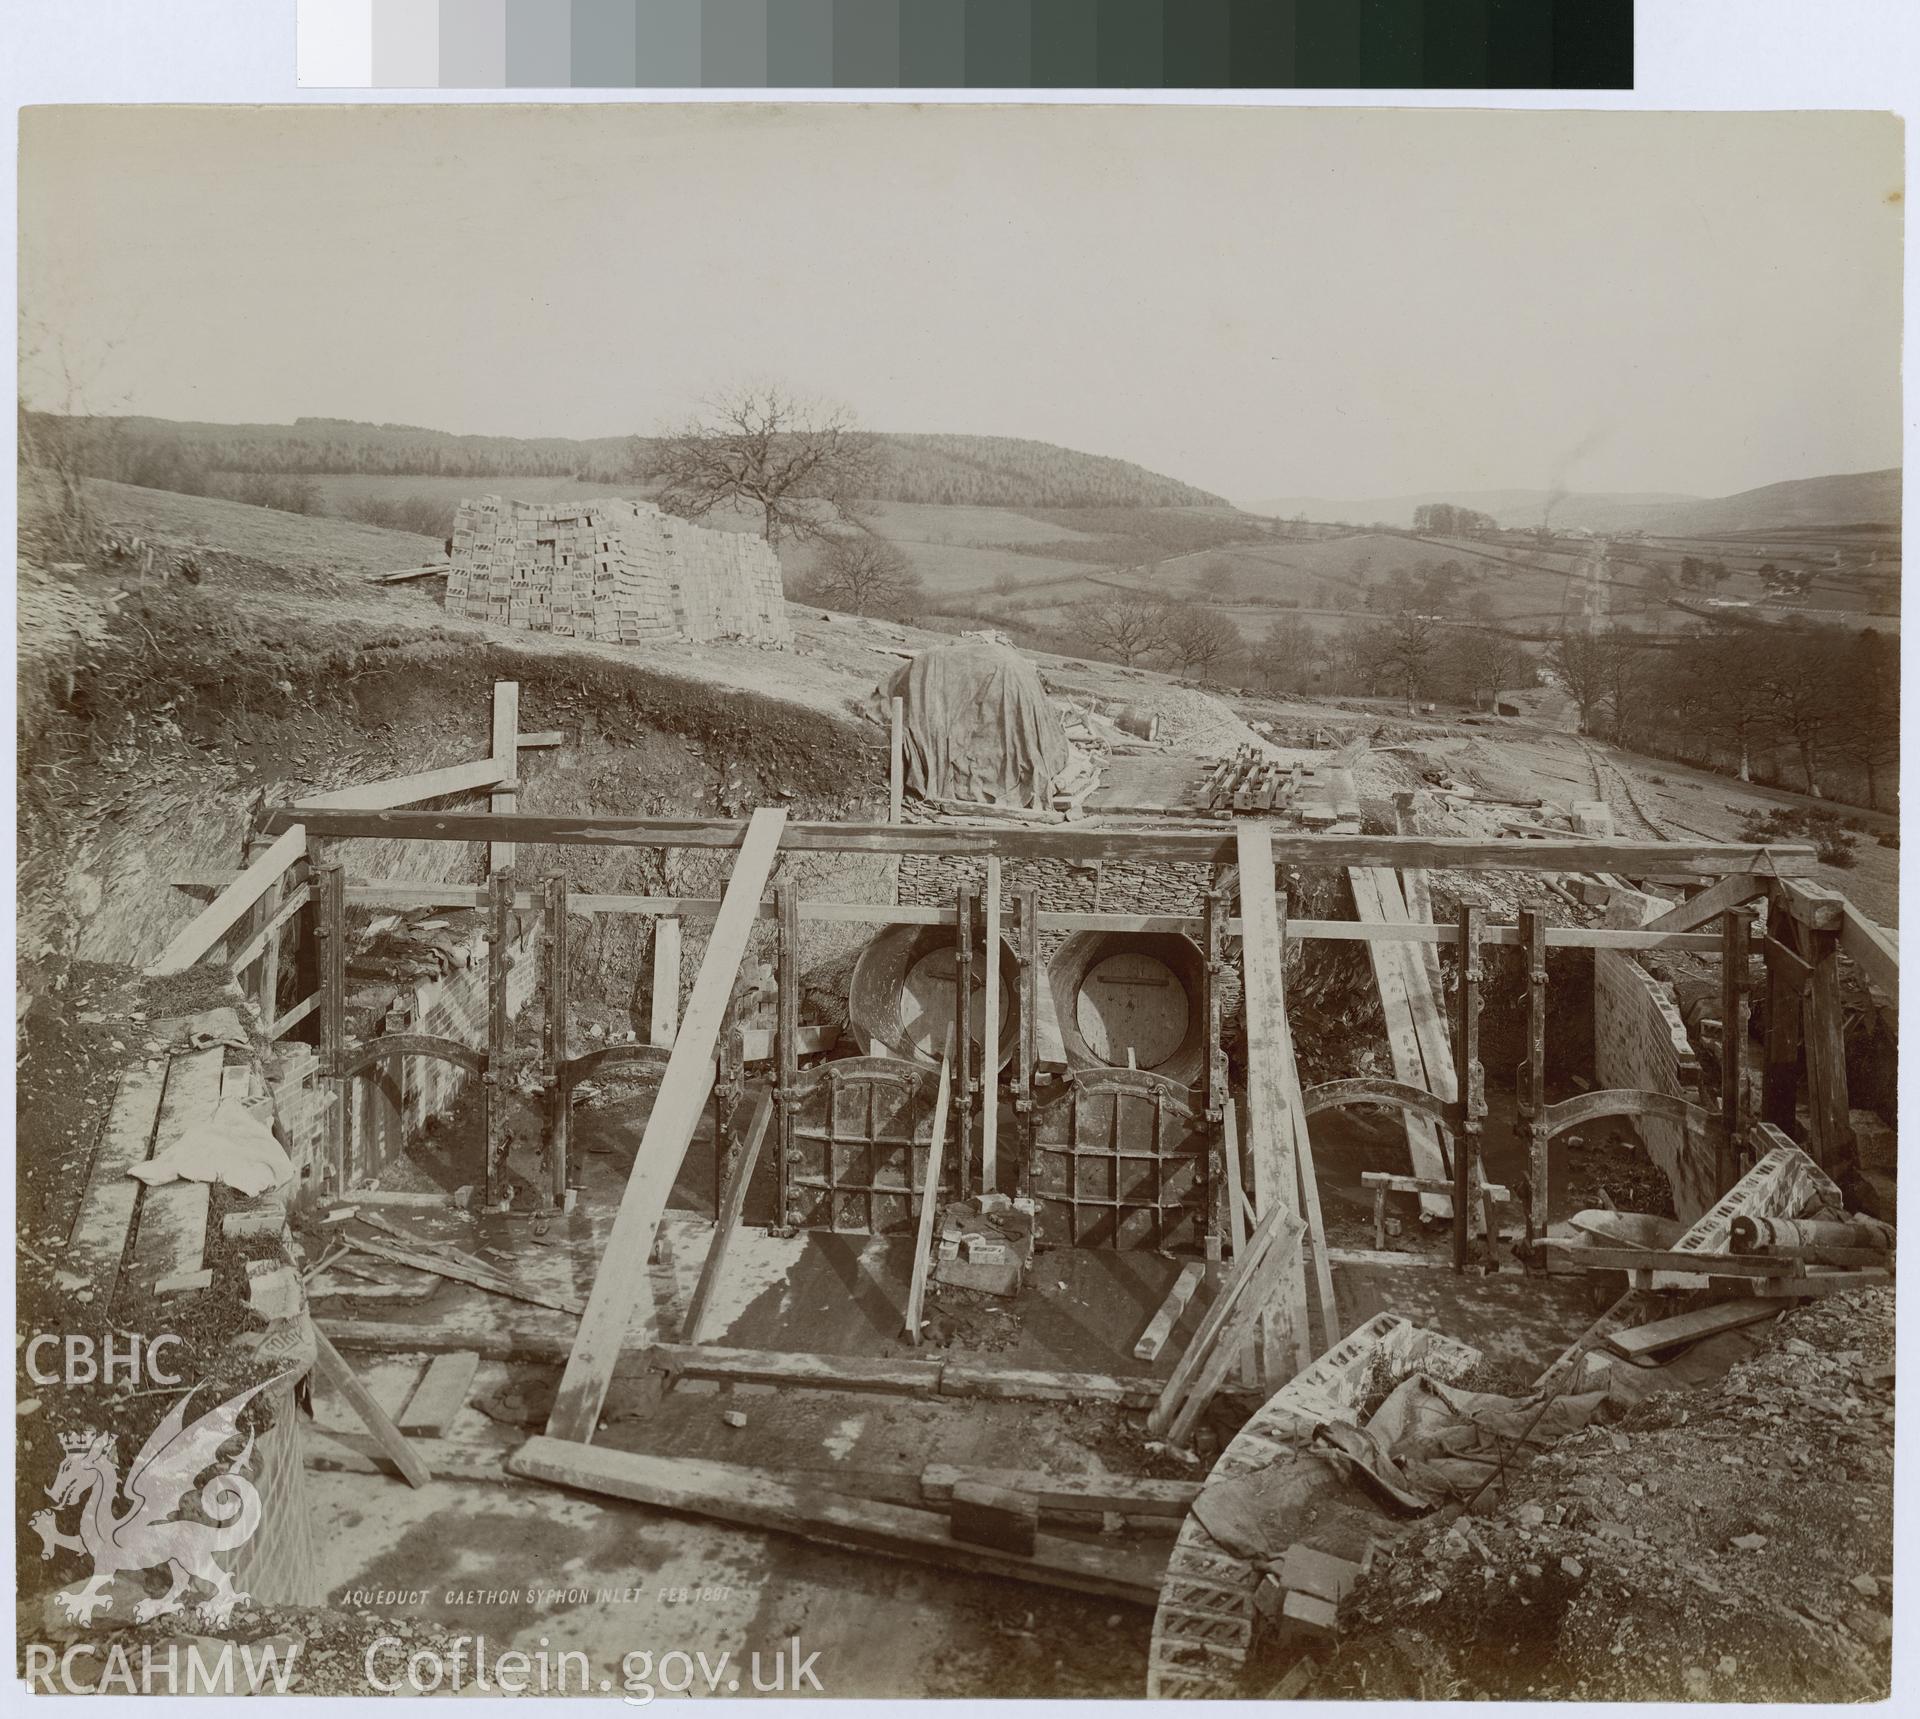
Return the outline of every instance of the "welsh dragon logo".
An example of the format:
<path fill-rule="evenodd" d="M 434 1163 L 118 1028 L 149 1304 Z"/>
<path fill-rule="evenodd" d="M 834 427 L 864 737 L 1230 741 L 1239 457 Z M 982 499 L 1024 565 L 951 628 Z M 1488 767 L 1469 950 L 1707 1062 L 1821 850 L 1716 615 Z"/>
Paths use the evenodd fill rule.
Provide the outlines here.
<path fill-rule="evenodd" d="M 270 1378 L 186 1424 L 186 1413 L 200 1386 L 188 1392 L 149 1436 L 123 1482 L 117 1468 L 117 1444 L 111 1434 L 88 1430 L 60 1434 L 64 1458 L 47 1492 L 54 1505 L 29 1519 L 43 1543 L 43 1561 L 60 1549 L 87 1554 L 94 1564 L 91 1579 L 56 1593 L 56 1601 L 69 1617 L 88 1627 L 95 1612 L 113 1607 L 109 1586 L 118 1574 L 167 1567 L 173 1583 L 165 1595 L 140 1601 L 132 1614 L 137 1623 L 185 1610 L 187 1591 L 196 1580 L 212 1590 L 195 1606 L 196 1616 L 205 1624 L 222 1627 L 250 1596 L 237 1590 L 215 1556 L 244 1545 L 258 1529 L 262 1513 L 258 1491 L 245 1474 L 255 1445 L 250 1433 L 238 1455 L 211 1476 L 197 1494 L 204 1522 L 177 1515 L 200 1473 L 218 1461 L 220 1451 L 236 1434 L 244 1405 L 275 1380 Z M 77 1536 L 59 1531 L 57 1511 L 78 1504 Z M 120 1493 L 124 1492 L 128 1508 L 116 1514 Z"/>

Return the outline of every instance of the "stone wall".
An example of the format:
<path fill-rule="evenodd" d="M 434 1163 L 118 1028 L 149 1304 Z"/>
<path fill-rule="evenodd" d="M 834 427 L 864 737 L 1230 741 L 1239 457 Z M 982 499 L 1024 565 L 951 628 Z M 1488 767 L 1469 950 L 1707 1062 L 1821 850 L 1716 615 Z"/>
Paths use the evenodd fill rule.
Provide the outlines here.
<path fill-rule="evenodd" d="M 614 642 L 745 639 L 786 646 L 793 643 L 777 556 L 763 540 L 750 534 L 702 529 L 646 503 L 601 497 L 575 507 L 517 502 L 491 496 L 462 501 L 456 519 L 446 600 L 449 610 L 521 629 Z"/>

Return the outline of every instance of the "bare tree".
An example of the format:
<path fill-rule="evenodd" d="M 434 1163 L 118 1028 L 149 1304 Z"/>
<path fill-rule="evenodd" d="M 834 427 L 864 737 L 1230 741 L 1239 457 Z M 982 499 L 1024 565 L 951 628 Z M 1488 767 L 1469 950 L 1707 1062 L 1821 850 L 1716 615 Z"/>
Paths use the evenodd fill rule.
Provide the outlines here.
<path fill-rule="evenodd" d="M 1488 628 L 1458 631 L 1450 642 L 1448 656 L 1453 671 L 1471 703 L 1488 702 L 1490 707 L 1497 706 L 1499 691 L 1517 682 L 1525 661 L 1525 655 L 1515 641 Z"/>
<path fill-rule="evenodd" d="M 1580 732 L 1591 734 L 1612 689 L 1611 668 L 1607 644 L 1603 637 L 1586 631 L 1571 631 L 1561 633 L 1550 654 L 1551 666 L 1578 709 Z"/>
<path fill-rule="evenodd" d="M 1157 597 L 1126 590 L 1081 600 L 1068 610 L 1068 628 L 1097 654 L 1110 657 L 1130 667 L 1167 644 L 1169 615 L 1167 603 Z"/>
<path fill-rule="evenodd" d="M 1432 618 L 1408 608 L 1363 630 L 1354 642 L 1355 660 L 1371 687 L 1385 682 L 1405 697 L 1410 715 L 1415 713 L 1427 687 L 1439 643 L 1440 628 Z"/>
<path fill-rule="evenodd" d="M 1851 709 L 1840 733 L 1840 750 L 1865 771 L 1869 807 L 1878 808 L 1880 772 L 1899 765 L 1900 652 L 1898 638 L 1870 627 L 1857 635 L 1850 650 L 1846 687 Z"/>
<path fill-rule="evenodd" d="M 920 580 L 896 545 L 868 531 L 856 531 L 829 538 L 814 569 L 803 585 L 806 600 L 841 612 L 905 617 L 919 607 L 924 593 Z"/>
<path fill-rule="evenodd" d="M 765 540 L 776 548 L 783 537 L 819 541 L 847 523 L 859 523 L 854 504 L 872 494 L 885 459 L 878 438 L 858 428 L 849 410 L 801 402 L 775 385 L 744 386 L 710 403 L 705 414 L 662 438 L 649 450 L 641 476 L 664 481 L 659 505 L 682 518 L 701 519 L 716 507 L 737 503 L 759 509 Z"/>
<path fill-rule="evenodd" d="M 1205 680 L 1214 679 L 1222 668 L 1244 649 L 1240 630 L 1224 615 L 1206 605 L 1187 603 L 1167 606 L 1164 648 L 1181 673 Z"/>

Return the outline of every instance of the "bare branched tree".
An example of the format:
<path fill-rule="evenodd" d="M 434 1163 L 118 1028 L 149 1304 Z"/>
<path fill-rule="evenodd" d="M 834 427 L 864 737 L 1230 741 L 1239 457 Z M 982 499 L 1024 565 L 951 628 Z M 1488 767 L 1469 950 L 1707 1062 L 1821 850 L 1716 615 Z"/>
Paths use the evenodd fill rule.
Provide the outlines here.
<path fill-rule="evenodd" d="M 664 481 L 659 505 L 682 518 L 700 519 L 717 507 L 741 503 L 760 511 L 764 539 L 776 548 L 783 537 L 816 542 L 857 519 L 856 502 L 873 494 L 885 457 L 877 437 L 860 429 L 846 408 L 809 404 L 772 385 L 744 386 L 709 403 L 704 414 L 662 438 L 647 451 L 641 476 Z"/>
<path fill-rule="evenodd" d="M 857 531 L 830 538 L 803 588 L 806 600 L 845 613 L 908 618 L 921 606 L 922 583 L 896 545 L 868 531 Z"/>
<path fill-rule="evenodd" d="M 1208 681 L 1216 679 L 1231 661 L 1241 654 L 1244 647 L 1241 633 L 1225 615 L 1205 605 L 1191 602 L 1169 605 L 1166 613 L 1164 648 L 1169 658 L 1182 674 Z"/>
<path fill-rule="evenodd" d="M 1068 612 L 1068 628 L 1093 654 L 1111 658 L 1131 667 L 1167 644 L 1169 616 L 1167 603 L 1155 596 L 1125 591 L 1080 600 Z"/>

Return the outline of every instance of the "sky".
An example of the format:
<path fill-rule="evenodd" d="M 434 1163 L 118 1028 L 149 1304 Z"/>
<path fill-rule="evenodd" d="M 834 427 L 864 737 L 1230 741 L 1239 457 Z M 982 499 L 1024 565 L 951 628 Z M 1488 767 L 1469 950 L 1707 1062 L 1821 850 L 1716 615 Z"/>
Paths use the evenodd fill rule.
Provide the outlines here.
<path fill-rule="evenodd" d="M 1156 106 L 599 105 L 33 108 L 21 113 L 22 389 L 35 406 L 228 422 L 333 416 L 485 434 L 593 436 L 665 430 L 736 382 L 766 379 L 850 407 L 869 428 L 1024 436 L 1132 460 L 1250 505 L 1264 498 L 1535 488 L 1723 494 L 1779 480 L 1900 463 L 1901 129 L 1890 115 L 1451 112 Z"/>

